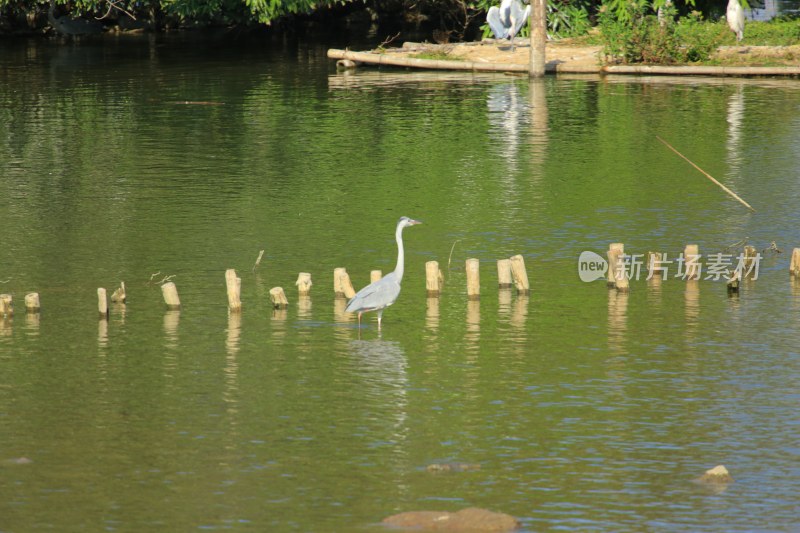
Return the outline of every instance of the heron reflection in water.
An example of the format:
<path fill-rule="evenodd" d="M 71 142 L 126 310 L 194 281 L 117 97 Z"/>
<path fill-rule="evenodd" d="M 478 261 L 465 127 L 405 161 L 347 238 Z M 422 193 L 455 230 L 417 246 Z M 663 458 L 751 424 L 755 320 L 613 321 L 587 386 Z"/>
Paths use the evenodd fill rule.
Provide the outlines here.
<path fill-rule="evenodd" d="M 357 312 L 359 328 L 361 324 L 361 317 L 364 312 L 377 311 L 378 321 L 378 329 L 381 329 L 382 314 L 385 308 L 393 304 L 401 292 L 401 284 L 404 273 L 404 250 L 402 236 L 403 229 L 409 226 L 421 224 L 421 222 L 404 216 L 400 218 L 396 228 L 395 236 L 398 250 L 396 267 L 394 271 L 363 288 L 349 301 L 344 311 L 349 312 Z"/>

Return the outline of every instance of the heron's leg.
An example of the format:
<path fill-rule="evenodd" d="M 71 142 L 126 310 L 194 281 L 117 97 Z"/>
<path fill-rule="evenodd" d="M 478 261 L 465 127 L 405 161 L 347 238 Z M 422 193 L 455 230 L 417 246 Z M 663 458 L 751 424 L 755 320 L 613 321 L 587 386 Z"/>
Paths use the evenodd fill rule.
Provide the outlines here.
<path fill-rule="evenodd" d="M 383 310 L 379 310 L 378 313 L 378 327 L 379 331 L 381 329 L 381 325 L 382 315 Z"/>
<path fill-rule="evenodd" d="M 361 325 L 361 320 L 363 312 L 359 312 L 358 315 L 358 326 L 360 329 Z"/>

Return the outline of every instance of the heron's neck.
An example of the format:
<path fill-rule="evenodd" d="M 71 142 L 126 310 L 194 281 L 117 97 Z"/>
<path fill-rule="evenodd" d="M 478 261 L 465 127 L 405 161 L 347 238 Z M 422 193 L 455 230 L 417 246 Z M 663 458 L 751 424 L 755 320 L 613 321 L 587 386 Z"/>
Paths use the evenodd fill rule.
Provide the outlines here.
<path fill-rule="evenodd" d="M 404 273 L 404 249 L 402 237 L 403 226 L 398 226 L 396 232 L 396 239 L 398 250 L 398 254 L 396 267 L 394 272 L 397 282 L 400 283 L 403 277 Z"/>

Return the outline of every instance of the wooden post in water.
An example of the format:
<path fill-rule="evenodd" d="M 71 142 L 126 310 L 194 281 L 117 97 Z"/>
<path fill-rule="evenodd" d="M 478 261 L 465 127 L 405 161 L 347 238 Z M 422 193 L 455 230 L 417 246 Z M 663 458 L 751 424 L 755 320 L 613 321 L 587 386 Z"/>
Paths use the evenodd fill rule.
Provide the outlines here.
<path fill-rule="evenodd" d="M 800 248 L 794 248 L 791 256 L 790 267 L 790 275 L 796 278 L 800 278 Z"/>
<path fill-rule="evenodd" d="M 479 262 L 478 258 L 468 258 L 466 262 L 467 290 L 468 299 L 473 300 L 478 300 L 480 297 L 480 285 Z"/>
<path fill-rule="evenodd" d="M 608 259 L 608 271 L 611 275 L 611 279 L 613 280 L 613 285 L 609 282 L 609 288 L 613 287 L 617 289 L 618 292 L 629 292 L 629 280 L 626 272 L 623 266 L 623 256 L 624 252 L 618 247 L 611 247 L 607 253 Z"/>
<path fill-rule="evenodd" d="M 529 77 L 534 78 L 545 76 L 546 55 L 545 51 L 547 36 L 546 32 L 547 0 L 531 0 L 530 40 L 531 47 L 529 61 Z"/>
<path fill-rule="evenodd" d="M 441 293 L 441 273 L 439 267 L 438 261 L 429 261 L 425 263 L 426 281 L 427 298 L 432 298 L 439 297 Z"/>
<path fill-rule="evenodd" d="M 33 292 L 25 295 L 25 301 L 26 311 L 29 313 L 38 313 L 40 310 L 40 300 L 38 292 Z"/>
<path fill-rule="evenodd" d="M 519 254 L 510 258 L 511 269 L 515 285 L 517 289 L 517 294 L 526 295 L 530 292 L 528 279 L 523 256 Z"/>
<path fill-rule="evenodd" d="M 497 261 L 498 281 L 498 289 L 508 289 L 513 286 L 512 279 L 512 268 L 510 259 L 501 259 Z"/>
<path fill-rule="evenodd" d="M 8 294 L 0 294 L 0 317 L 8 317 L 10 318 L 13 314 L 13 299 L 12 295 Z"/>
<path fill-rule="evenodd" d="M 310 273 L 300 272 L 296 281 L 296 285 L 298 288 L 298 294 L 301 296 L 309 296 L 312 285 L 311 275 Z"/>
<path fill-rule="evenodd" d="M 370 283 L 373 283 L 380 280 L 382 277 L 382 270 L 376 269 L 377 270 L 372 270 L 370 273 Z"/>
<path fill-rule="evenodd" d="M 111 296 L 111 303 L 126 303 L 126 293 L 125 286 L 124 282 L 121 282 L 120 287 L 113 292 Z"/>
<path fill-rule="evenodd" d="M 744 247 L 743 270 L 742 274 L 744 274 L 746 278 L 751 279 L 749 278 L 756 279 L 757 272 L 754 271 L 755 261 L 758 253 L 755 247 L 749 245 Z"/>
<path fill-rule="evenodd" d="M 729 277 L 727 283 L 727 291 L 729 295 L 736 294 L 739 292 L 740 283 L 741 279 L 741 271 L 738 269 L 734 269 L 731 271 L 729 271 Z"/>
<path fill-rule="evenodd" d="M 164 299 L 166 305 L 168 309 L 173 310 L 179 310 L 181 307 L 181 305 L 176 286 L 174 282 L 167 282 L 161 285 L 162 295 Z"/>
<path fill-rule="evenodd" d="M 107 292 L 105 288 L 97 288 L 98 304 L 98 311 L 101 318 L 108 318 L 108 307 Z"/>
<path fill-rule="evenodd" d="M 695 244 L 690 244 L 685 247 L 683 258 L 684 258 L 684 265 L 686 277 L 684 278 L 687 280 L 696 280 L 700 279 L 700 269 L 701 267 L 700 262 L 699 247 Z"/>
<path fill-rule="evenodd" d="M 275 309 L 284 309 L 288 308 L 288 301 L 285 294 L 283 289 L 280 287 L 275 287 L 270 289 L 269 293 L 272 304 Z"/>
<path fill-rule="evenodd" d="M 612 251 L 617 251 L 620 255 L 624 253 L 624 243 L 610 243 L 609 248 L 607 254 L 609 261 L 608 269 L 606 274 L 607 278 L 607 287 L 612 288 L 616 287 L 616 279 L 615 268 L 616 263 L 612 264 L 610 260 L 610 256 Z"/>
<path fill-rule="evenodd" d="M 648 278 L 659 277 L 663 277 L 663 271 L 661 268 L 661 263 L 663 259 L 663 254 L 659 252 L 653 252 L 651 251 L 647 253 L 647 258 Z"/>
<path fill-rule="evenodd" d="M 241 283 L 241 279 L 237 275 L 235 269 L 227 269 L 225 273 L 226 285 L 228 302 L 230 311 L 235 312 L 241 311 L 242 306 L 240 297 Z"/>
<path fill-rule="evenodd" d="M 334 269 L 334 290 L 336 298 L 344 298 L 348 299 L 352 298 L 355 294 L 349 275 L 344 267 L 339 267 Z"/>

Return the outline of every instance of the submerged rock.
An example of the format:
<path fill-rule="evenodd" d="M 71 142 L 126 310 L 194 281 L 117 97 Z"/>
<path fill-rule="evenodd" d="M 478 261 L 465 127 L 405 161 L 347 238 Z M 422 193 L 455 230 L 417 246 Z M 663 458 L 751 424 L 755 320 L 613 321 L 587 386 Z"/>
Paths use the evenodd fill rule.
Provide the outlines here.
<path fill-rule="evenodd" d="M 701 476 L 694 481 L 699 483 L 712 484 L 726 484 L 731 483 L 734 481 L 725 466 L 719 465 L 708 470 Z"/>
<path fill-rule="evenodd" d="M 512 516 L 478 508 L 467 508 L 454 513 L 443 511 L 412 511 L 393 515 L 384 519 L 383 524 L 404 528 L 411 528 L 430 531 L 466 532 L 489 532 L 498 533 L 514 531 L 520 527 L 519 521 Z"/>

